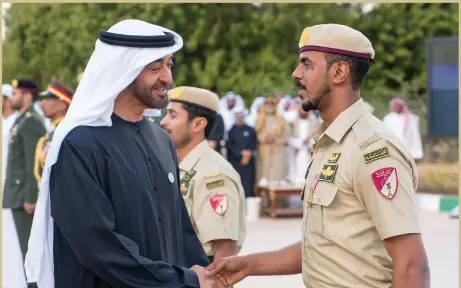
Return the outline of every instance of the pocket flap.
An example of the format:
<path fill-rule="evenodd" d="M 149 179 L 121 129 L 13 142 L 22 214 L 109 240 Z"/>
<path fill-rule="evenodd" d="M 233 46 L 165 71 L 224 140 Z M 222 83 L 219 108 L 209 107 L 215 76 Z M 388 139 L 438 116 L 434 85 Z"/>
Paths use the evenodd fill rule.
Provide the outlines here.
<path fill-rule="evenodd" d="M 320 182 L 316 188 L 314 199 L 313 198 L 313 203 L 319 205 L 326 207 L 328 207 L 332 203 L 336 196 L 338 191 L 338 187 L 336 184 L 325 182 Z"/>

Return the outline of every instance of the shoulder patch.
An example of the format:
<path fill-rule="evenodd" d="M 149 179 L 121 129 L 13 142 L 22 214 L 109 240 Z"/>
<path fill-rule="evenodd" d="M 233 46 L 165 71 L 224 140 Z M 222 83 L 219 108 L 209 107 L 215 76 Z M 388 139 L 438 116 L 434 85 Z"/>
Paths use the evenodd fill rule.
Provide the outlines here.
<path fill-rule="evenodd" d="M 378 192 L 387 199 L 392 200 L 395 196 L 397 192 L 398 186 L 398 180 L 397 171 L 395 167 L 387 167 L 374 171 L 371 176 L 373 183 Z"/>
<path fill-rule="evenodd" d="M 382 147 L 378 149 L 377 149 L 363 155 L 365 163 L 367 164 L 377 160 L 380 159 L 390 156 L 390 155 L 389 151 L 387 147 Z"/>
<path fill-rule="evenodd" d="M 206 178 L 210 178 L 218 176 L 222 174 L 220 171 L 215 172 L 209 173 L 205 175 Z"/>
<path fill-rule="evenodd" d="M 228 208 L 228 200 L 226 195 L 222 194 L 217 194 L 212 197 L 209 200 L 213 210 L 219 215 L 222 216 L 225 214 Z"/>
<path fill-rule="evenodd" d="M 221 187 L 225 186 L 224 185 L 224 180 L 222 179 L 220 180 L 218 180 L 206 183 L 206 188 L 209 190 L 215 189 Z"/>

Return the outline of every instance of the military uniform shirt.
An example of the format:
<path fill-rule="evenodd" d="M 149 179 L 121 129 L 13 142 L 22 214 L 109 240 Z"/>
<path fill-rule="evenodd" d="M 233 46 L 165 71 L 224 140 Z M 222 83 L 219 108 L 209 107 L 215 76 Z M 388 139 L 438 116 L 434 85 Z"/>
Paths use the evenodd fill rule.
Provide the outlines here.
<path fill-rule="evenodd" d="M 32 105 L 30 108 L 20 115 L 16 120 L 11 129 L 9 137 L 8 159 L 6 177 L 4 185 L 3 208 L 22 209 L 24 203 L 36 203 L 38 195 L 38 185 L 34 175 L 34 155 L 36 146 L 38 141 L 46 132 L 42 119 L 34 109 Z"/>
<path fill-rule="evenodd" d="M 215 256 L 215 248 L 211 241 L 221 239 L 228 239 L 236 241 L 240 250 L 245 238 L 246 231 L 245 224 L 245 208 L 244 191 L 238 174 L 230 164 L 219 154 L 208 146 L 207 142 L 205 139 L 191 151 L 187 155 L 179 164 L 181 178 L 180 189 L 183 195 L 194 228 L 203 246 L 207 256 Z"/>
<path fill-rule="evenodd" d="M 379 120 L 370 113 L 360 99 L 337 117 L 327 128 L 324 122 L 318 126 L 313 135 L 316 142 L 311 163 L 306 176 L 306 182 L 302 193 L 304 212 L 302 231 L 303 279 L 306 287 L 324 288 L 329 287 L 360 288 L 389 288 L 392 284 L 392 261 L 384 245 L 383 240 L 398 235 L 421 232 L 415 198 L 415 193 L 417 186 L 417 172 L 414 160 L 397 137 Z"/>
<path fill-rule="evenodd" d="M 62 118 L 57 119 L 51 123 L 52 125 L 52 130 L 42 137 L 38 141 L 35 153 L 35 157 L 34 174 L 38 182 L 40 182 L 45 165 L 46 159 L 48 152 L 54 133 L 54 131 L 56 127 L 64 118 L 65 117 L 60 117 Z"/>

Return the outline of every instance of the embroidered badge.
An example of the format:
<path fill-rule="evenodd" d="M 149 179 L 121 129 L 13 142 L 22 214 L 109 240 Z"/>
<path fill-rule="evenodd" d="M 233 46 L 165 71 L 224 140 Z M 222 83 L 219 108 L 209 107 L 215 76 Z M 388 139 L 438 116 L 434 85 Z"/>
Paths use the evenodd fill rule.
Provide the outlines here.
<path fill-rule="evenodd" d="M 301 48 L 307 45 L 308 36 L 309 32 L 308 34 L 308 28 L 305 28 L 302 33 L 301 37 L 300 38 L 299 44 L 299 48 Z"/>
<path fill-rule="evenodd" d="M 370 163 L 379 159 L 381 159 L 390 156 L 390 154 L 387 147 L 383 147 L 365 154 L 363 156 L 366 164 Z"/>
<path fill-rule="evenodd" d="M 336 172 L 338 167 L 338 164 L 325 164 L 322 169 L 321 172 L 319 179 L 319 181 L 333 182 L 335 177 Z"/>
<path fill-rule="evenodd" d="M 187 193 L 189 186 L 191 180 L 196 173 L 196 171 L 194 170 L 189 170 L 191 171 L 187 171 L 180 181 L 180 190 L 183 196 L 185 196 Z"/>
<path fill-rule="evenodd" d="M 206 174 L 205 176 L 206 178 L 210 178 L 218 176 L 222 174 L 222 173 L 218 171 L 219 172 L 214 172 Z"/>
<path fill-rule="evenodd" d="M 178 87 L 176 88 L 175 88 L 171 90 L 170 91 L 171 95 L 170 93 L 170 99 L 175 99 L 179 97 L 182 93 L 183 92 L 183 88 L 182 87 Z"/>
<path fill-rule="evenodd" d="M 315 191 L 316 193 L 316 188 L 319 181 L 319 174 L 316 174 L 314 177 L 313 181 L 310 186 L 309 191 L 308 198 L 307 203 L 308 201 L 308 207 L 312 207 L 314 197 Z"/>
<path fill-rule="evenodd" d="M 221 187 L 225 186 L 224 185 L 224 180 L 220 179 L 222 180 L 217 180 L 212 182 L 206 183 L 206 188 L 209 190 L 215 189 Z"/>
<path fill-rule="evenodd" d="M 212 207 L 215 212 L 219 215 L 223 216 L 226 212 L 228 207 L 228 203 L 227 196 L 223 194 L 217 194 L 212 197 L 209 200 Z"/>
<path fill-rule="evenodd" d="M 374 171 L 371 175 L 372 179 L 375 187 L 381 195 L 390 200 L 394 198 L 396 194 L 398 187 L 398 178 L 396 168 L 392 167 L 387 167 Z"/>
<path fill-rule="evenodd" d="M 327 162 L 330 163 L 337 163 L 338 160 L 341 154 L 342 153 L 332 153 L 330 157 Z"/>

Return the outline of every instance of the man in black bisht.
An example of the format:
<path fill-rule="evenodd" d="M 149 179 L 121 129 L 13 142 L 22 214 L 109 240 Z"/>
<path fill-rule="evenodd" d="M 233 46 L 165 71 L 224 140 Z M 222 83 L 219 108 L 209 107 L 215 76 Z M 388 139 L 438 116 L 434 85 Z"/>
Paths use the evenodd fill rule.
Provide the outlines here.
<path fill-rule="evenodd" d="M 209 147 L 221 154 L 221 149 L 222 147 L 221 142 L 223 141 L 224 137 L 224 129 L 225 131 L 224 122 L 222 116 L 219 114 L 217 114 L 215 123 L 208 138 L 208 143 Z"/>
<path fill-rule="evenodd" d="M 26 269 L 29 281 L 37 281 L 39 288 L 178 287 L 223 287 L 216 278 L 205 278 L 203 268 L 194 265 L 206 266 L 208 261 L 192 226 L 179 190 L 179 173 L 175 149 L 168 135 L 157 125 L 143 117 L 144 109 L 161 109 L 168 104 L 166 89 L 172 82 L 171 70 L 173 54 L 182 47 L 182 38 L 173 31 L 138 20 L 125 20 L 100 33 L 95 50 L 86 68 L 65 118 L 56 129 L 47 158 L 27 256 Z"/>
<path fill-rule="evenodd" d="M 251 127 L 245 123 L 245 114 L 246 112 L 244 108 L 236 108 L 234 111 L 235 119 L 235 123 L 230 130 L 228 134 L 227 149 L 227 154 L 228 160 L 240 175 L 245 192 L 245 197 L 253 197 L 254 193 L 253 192 L 256 179 L 256 170 L 255 153 L 258 145 L 256 131 Z"/>

